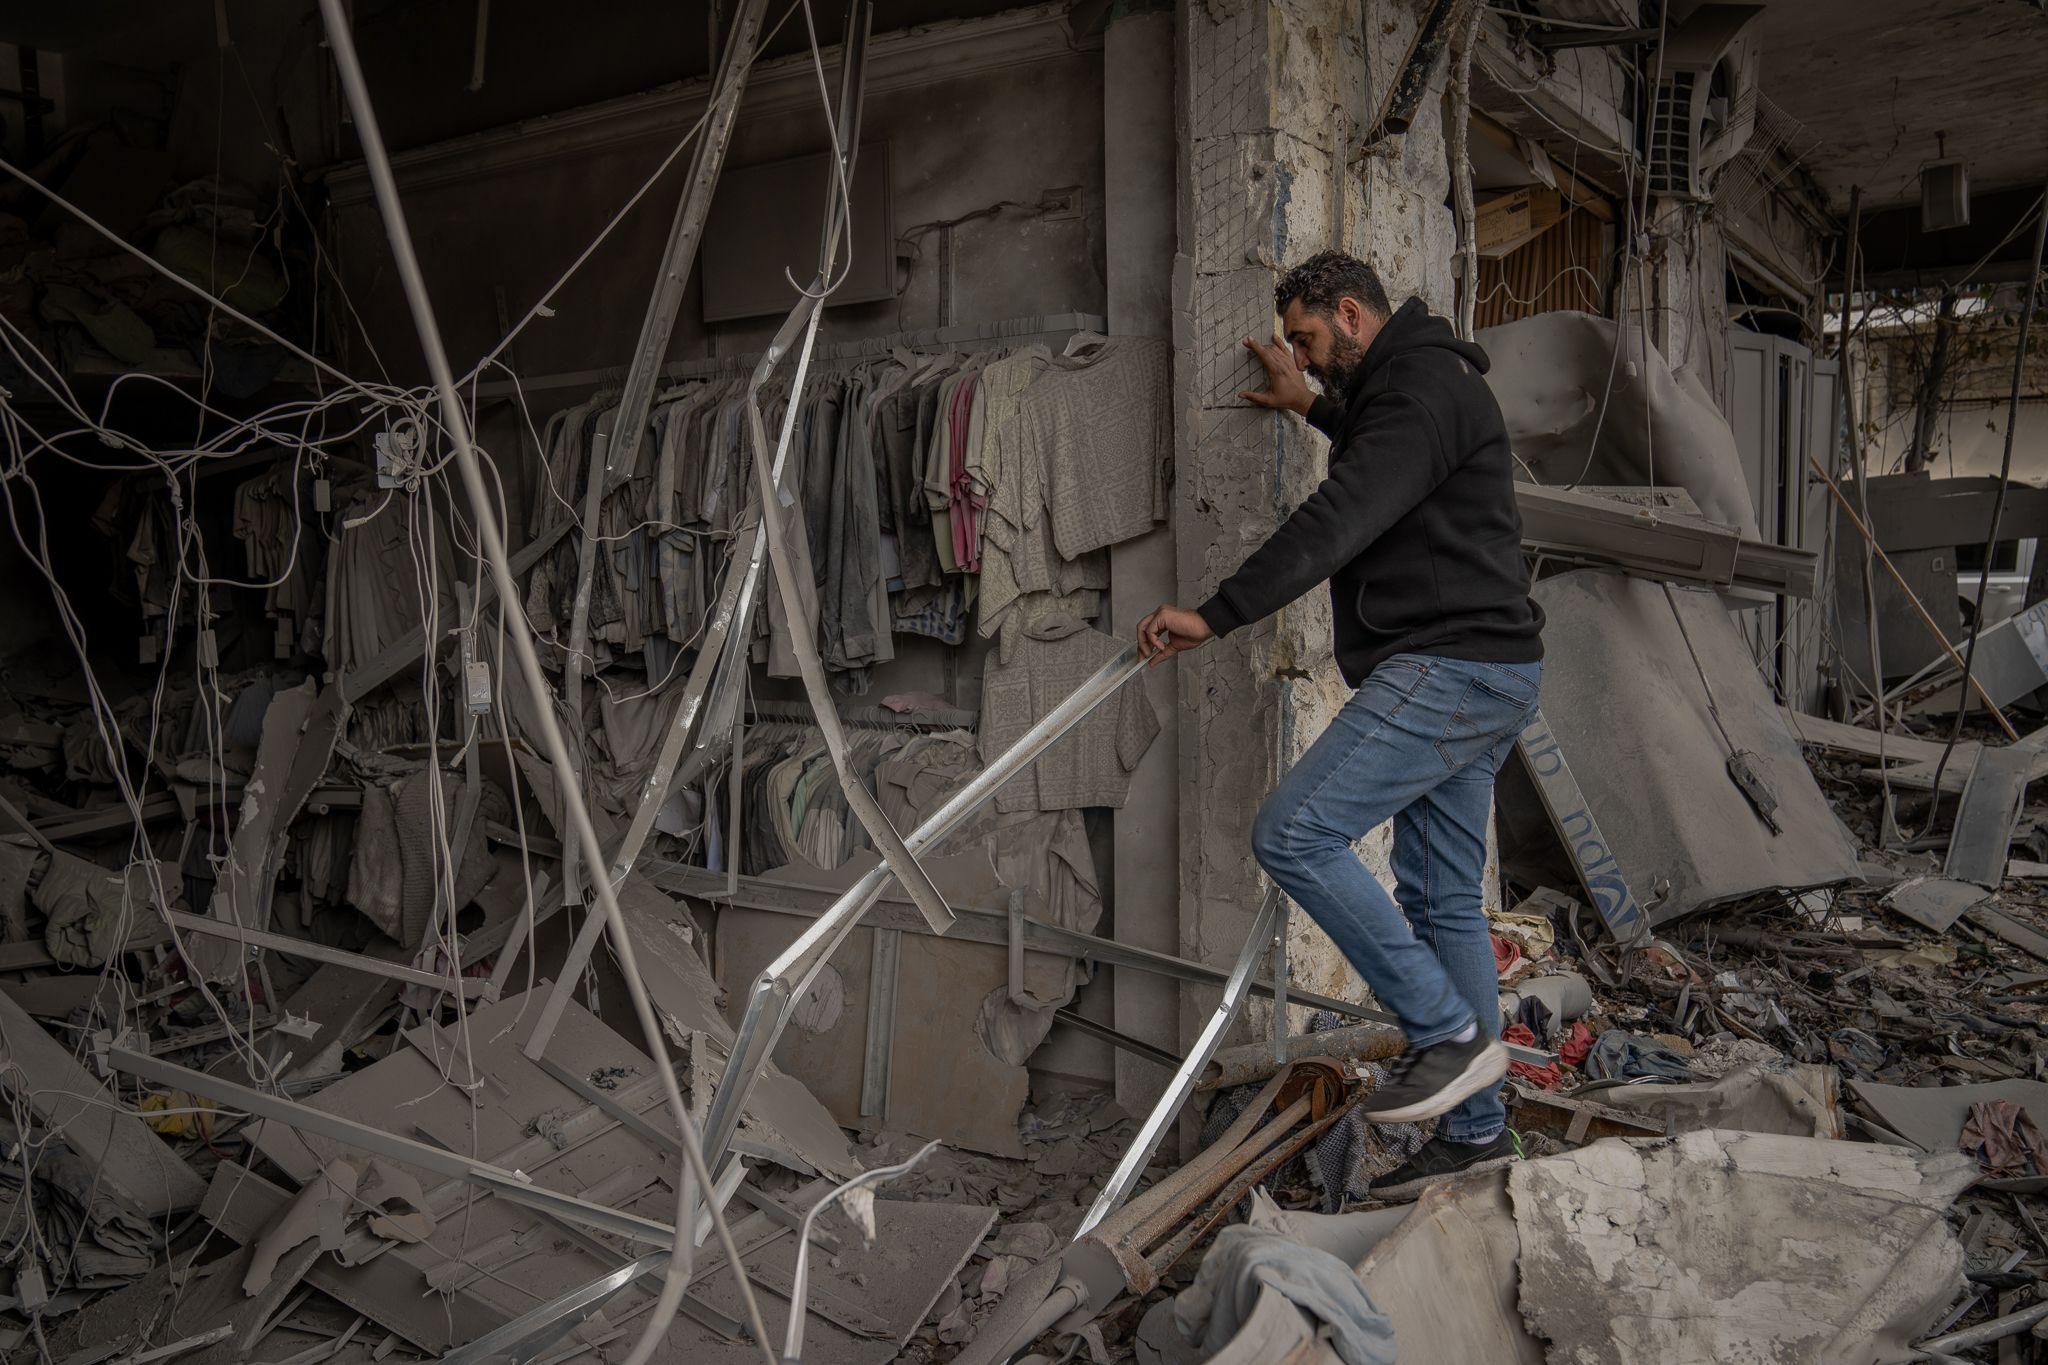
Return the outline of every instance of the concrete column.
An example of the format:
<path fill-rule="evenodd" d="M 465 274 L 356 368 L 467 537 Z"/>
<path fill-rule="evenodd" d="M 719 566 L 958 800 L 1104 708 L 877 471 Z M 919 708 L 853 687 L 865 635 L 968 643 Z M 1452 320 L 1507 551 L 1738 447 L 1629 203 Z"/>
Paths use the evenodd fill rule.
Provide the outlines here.
<path fill-rule="evenodd" d="M 1178 11 L 1180 68 L 1177 118 L 1183 160 L 1174 300 L 1178 470 L 1174 506 L 1180 603 L 1194 606 L 1327 474 L 1326 444 L 1300 420 L 1244 405 L 1235 395 L 1262 382 L 1242 340 L 1274 328 L 1272 291 L 1282 268 L 1334 244 L 1374 261 L 1395 300 L 1416 292 L 1440 312 L 1450 307 L 1453 247 L 1439 100 L 1426 97 L 1413 130 L 1366 158 L 1357 156 L 1359 134 L 1391 83 L 1417 19 L 1414 0 L 1183 0 Z M 1278 776 L 1321 731 L 1349 695 L 1334 665 L 1327 594 L 1317 590 L 1279 615 L 1179 661 L 1181 952 L 1196 959 L 1227 963 L 1242 946 L 1262 885 L 1247 844 L 1253 815 Z M 1296 982 L 1310 989 L 1359 999 L 1364 989 L 1320 930 L 1296 913 L 1289 938 Z M 1213 991 L 1184 990 L 1183 1043 L 1214 1003 Z M 1388 881 L 1385 830 L 1363 842 L 1367 864 Z"/>
<path fill-rule="evenodd" d="M 1113 334 L 1165 337 L 1171 333 L 1177 163 L 1173 116 L 1174 67 L 1173 16 L 1169 6 L 1158 5 L 1143 13 L 1127 5 L 1104 34 L 1105 215 L 1108 324 Z M 1162 731 L 1133 776 L 1128 799 L 1114 823 L 1113 933 L 1122 942 L 1170 953 L 1179 951 L 1178 712 L 1171 674 L 1160 668 L 1145 679 Z M 1171 522 L 1148 535 L 1111 548 L 1111 593 L 1106 628 L 1123 639 L 1131 637 L 1141 616 L 1177 595 L 1174 529 Z M 1177 1051 L 1178 982 L 1152 974 L 1112 968 L 1113 1025 L 1128 1035 Z M 1152 1063 L 1118 1051 L 1114 1063 L 1117 1102 L 1135 1114 L 1152 1105 L 1168 1075 Z"/>

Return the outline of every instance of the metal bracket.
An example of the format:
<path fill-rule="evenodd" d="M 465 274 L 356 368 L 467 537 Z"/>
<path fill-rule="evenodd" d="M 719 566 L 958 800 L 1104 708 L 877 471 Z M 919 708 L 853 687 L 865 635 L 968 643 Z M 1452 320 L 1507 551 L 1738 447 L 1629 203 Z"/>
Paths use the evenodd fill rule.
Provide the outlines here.
<path fill-rule="evenodd" d="M 1024 891 L 1013 888 L 1007 903 L 1007 995 L 1012 1002 L 1026 1009 L 1039 1010 L 1056 1008 L 1064 1002 L 1056 1000 L 1040 1000 L 1029 991 L 1025 982 L 1025 928 Z"/>

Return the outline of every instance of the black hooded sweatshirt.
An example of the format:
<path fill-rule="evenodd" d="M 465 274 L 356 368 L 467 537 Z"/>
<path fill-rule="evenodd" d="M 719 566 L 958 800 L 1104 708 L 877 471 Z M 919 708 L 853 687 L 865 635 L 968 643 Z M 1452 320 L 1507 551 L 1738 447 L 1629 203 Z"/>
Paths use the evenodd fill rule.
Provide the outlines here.
<path fill-rule="evenodd" d="M 1487 662 L 1532 662 L 1541 658 L 1542 609 L 1530 598 L 1508 439 L 1499 407 L 1483 376 L 1489 364 L 1480 346 L 1457 339 L 1450 325 L 1411 296 L 1378 332 L 1342 398 L 1318 397 L 1306 416 L 1331 440 L 1328 477 L 1198 611 L 1218 636 L 1274 613 L 1326 579 L 1331 591 L 1337 663 L 1355 688 L 1386 658 L 1405 651 Z"/>

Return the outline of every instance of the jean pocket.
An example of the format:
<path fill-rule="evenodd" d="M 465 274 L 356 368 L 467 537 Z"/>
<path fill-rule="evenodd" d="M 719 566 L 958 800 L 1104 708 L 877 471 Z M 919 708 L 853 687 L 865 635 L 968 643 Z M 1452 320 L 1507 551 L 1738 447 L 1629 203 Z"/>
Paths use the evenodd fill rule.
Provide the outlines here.
<path fill-rule="evenodd" d="M 1449 771 L 1456 772 L 1494 751 L 1503 737 L 1519 732 L 1536 706 L 1538 688 L 1530 681 L 1510 673 L 1497 679 L 1477 673 L 1470 676 L 1435 748 Z"/>
<path fill-rule="evenodd" d="M 1501 703 L 1526 710 L 1537 705 L 1540 689 L 1540 665 L 1502 665 L 1478 663 L 1472 678 L 1473 685 Z"/>

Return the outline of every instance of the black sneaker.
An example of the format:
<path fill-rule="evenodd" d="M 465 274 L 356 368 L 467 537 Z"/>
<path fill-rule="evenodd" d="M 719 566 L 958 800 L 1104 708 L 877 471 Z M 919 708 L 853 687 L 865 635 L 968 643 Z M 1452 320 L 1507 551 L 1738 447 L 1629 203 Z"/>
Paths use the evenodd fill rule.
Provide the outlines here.
<path fill-rule="evenodd" d="M 1461 1176 L 1500 1168 L 1517 1157 L 1518 1151 L 1513 1135 L 1505 1130 L 1491 1141 L 1481 1144 L 1464 1143 L 1441 1137 L 1430 1140 L 1408 1162 L 1373 1181 L 1368 1198 L 1385 1203 L 1406 1203 L 1418 1198 L 1429 1185 L 1453 1176 Z"/>
<path fill-rule="evenodd" d="M 1499 1083 L 1507 1070 L 1507 1054 L 1500 1043 L 1475 1031 L 1473 1038 L 1465 1042 L 1450 1040 L 1402 1054 L 1390 1064 L 1388 1082 L 1368 1099 L 1362 1113 L 1368 1121 L 1379 1123 L 1417 1122 L 1444 1114 L 1469 1097 Z"/>

